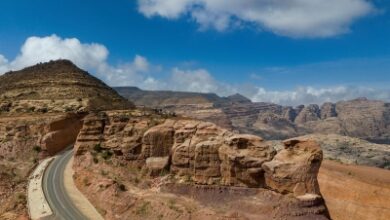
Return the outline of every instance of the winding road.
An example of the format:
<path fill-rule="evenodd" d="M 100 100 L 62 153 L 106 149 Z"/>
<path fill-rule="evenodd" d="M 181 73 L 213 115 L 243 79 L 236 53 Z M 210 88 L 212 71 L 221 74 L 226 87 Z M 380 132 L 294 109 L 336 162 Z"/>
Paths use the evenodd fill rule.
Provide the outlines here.
<path fill-rule="evenodd" d="M 75 220 L 82 220 L 87 219 L 75 205 L 67 193 L 64 183 L 64 173 L 67 165 L 72 157 L 73 153 L 72 149 L 63 152 L 57 156 L 47 168 L 44 175 L 43 180 L 43 190 L 46 198 L 49 204 L 53 211 L 54 214 L 55 215 L 44 219 Z"/>

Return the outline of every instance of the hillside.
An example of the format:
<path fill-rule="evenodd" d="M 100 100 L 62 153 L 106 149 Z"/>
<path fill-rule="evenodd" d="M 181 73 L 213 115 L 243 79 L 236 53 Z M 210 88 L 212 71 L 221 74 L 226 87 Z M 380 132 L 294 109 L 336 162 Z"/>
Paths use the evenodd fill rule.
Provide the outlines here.
<path fill-rule="evenodd" d="M 133 107 L 133 104 L 121 97 L 111 88 L 85 71 L 80 69 L 71 62 L 67 60 L 57 60 L 28 67 L 19 71 L 9 72 L 0 76 L 0 112 L 6 113 L 25 112 L 61 112 L 78 111 L 80 112 L 94 110 L 125 109 Z"/>
<path fill-rule="evenodd" d="M 162 91 L 145 91 L 140 89 L 136 87 L 115 87 L 114 89 L 123 96 L 128 98 L 128 99 L 133 101 L 136 105 L 142 105 L 154 107 L 158 106 L 167 105 L 173 105 L 191 104 L 214 103 L 219 103 L 221 98 L 215 94 L 211 93 L 204 93 L 184 92 Z"/>
<path fill-rule="evenodd" d="M 244 133 L 249 133 L 261 136 L 267 139 L 284 139 L 313 133 L 330 134 L 336 134 L 360 138 L 380 143 L 386 143 L 390 141 L 390 104 L 380 101 L 370 100 L 363 98 L 347 101 L 342 101 L 335 103 L 325 103 L 321 106 L 313 104 L 306 106 L 302 105 L 295 107 L 278 105 L 273 103 L 253 102 L 239 94 L 227 97 L 219 97 L 214 94 L 148 91 L 144 91 L 133 87 L 131 91 L 124 88 L 115 88 L 120 94 L 139 105 L 162 108 L 183 115 L 213 122 L 223 127 L 237 130 Z"/>

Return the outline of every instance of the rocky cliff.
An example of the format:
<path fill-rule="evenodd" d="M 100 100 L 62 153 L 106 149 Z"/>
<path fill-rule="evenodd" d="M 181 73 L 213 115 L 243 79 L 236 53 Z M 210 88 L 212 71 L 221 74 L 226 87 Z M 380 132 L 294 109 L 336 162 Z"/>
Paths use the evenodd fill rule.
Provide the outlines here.
<path fill-rule="evenodd" d="M 227 97 L 219 97 L 214 94 L 186 93 L 184 99 L 181 92 L 169 92 L 174 101 L 159 92 L 137 90 L 136 96 L 130 91 L 124 92 L 126 88 L 121 88 L 116 90 L 122 95 L 132 101 L 135 100 L 137 105 L 145 105 L 151 107 L 160 108 L 183 115 L 199 119 L 213 122 L 223 127 L 231 129 L 235 129 L 243 133 L 249 133 L 262 136 L 267 139 L 284 139 L 312 133 L 331 134 L 336 134 L 360 138 L 376 142 L 385 143 L 390 142 L 390 104 L 379 101 L 370 100 L 363 98 L 347 101 L 343 101 L 335 103 L 325 103 L 321 106 L 317 105 L 302 105 L 295 107 L 282 106 L 270 103 L 259 103 L 253 102 L 238 94 Z M 201 100 L 196 97 L 204 97 Z"/>
<path fill-rule="evenodd" d="M 75 179 L 79 187 L 107 219 L 140 219 L 144 218 L 155 219 L 187 218 L 202 219 L 226 218 L 229 213 L 237 219 L 268 219 L 272 218 L 311 219 L 326 219 L 326 209 L 319 191 L 317 176 L 322 159 L 322 152 L 318 144 L 313 141 L 290 140 L 284 143 L 284 149 L 278 152 L 267 142 L 257 136 L 232 133 L 212 123 L 185 119 L 167 119 L 155 114 L 148 114 L 139 110 L 132 111 L 112 111 L 89 115 L 84 118 L 83 127 L 76 141 L 74 163 Z M 240 209 L 232 205 L 238 200 L 244 200 Z M 206 208 L 196 202 L 204 204 L 212 204 Z M 223 209 L 231 209 L 227 213 Z M 215 199 L 209 195 L 216 195 Z M 153 194 L 152 198 L 147 195 Z"/>
<path fill-rule="evenodd" d="M 81 128 L 80 116 L 75 114 L 45 114 L 41 115 L 32 115 L 0 117 L 0 213 L 0 219 L 16 219 L 24 216 L 27 220 L 26 196 L 26 186 L 29 174 L 39 162 L 39 160 L 49 155 L 53 155 L 69 146 L 74 142 Z"/>

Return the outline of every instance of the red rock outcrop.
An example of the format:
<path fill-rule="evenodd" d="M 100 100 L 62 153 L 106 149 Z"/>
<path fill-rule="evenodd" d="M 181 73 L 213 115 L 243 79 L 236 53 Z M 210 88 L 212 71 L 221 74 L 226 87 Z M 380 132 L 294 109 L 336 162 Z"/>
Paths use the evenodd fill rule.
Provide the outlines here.
<path fill-rule="evenodd" d="M 317 178 L 317 176 L 321 163 L 323 157 L 321 148 L 315 141 L 301 141 L 292 139 L 284 142 L 285 148 L 278 153 L 273 159 L 272 161 L 264 163 L 263 168 L 265 172 L 266 185 L 281 193 L 292 193 L 296 196 L 301 196 L 307 194 L 312 194 L 319 195 L 320 193 Z"/>
<path fill-rule="evenodd" d="M 28 177 L 32 169 L 36 166 L 40 159 L 48 155 L 53 154 L 64 149 L 76 140 L 77 135 L 81 126 L 80 120 L 81 116 L 74 114 L 60 114 L 56 115 L 50 114 L 33 114 L 27 115 L 0 117 L 0 219 L 16 219 L 28 216 L 27 212 L 26 195 L 26 188 Z"/>
<path fill-rule="evenodd" d="M 222 187 L 233 187 L 245 189 L 251 188 L 265 190 L 267 196 L 274 197 L 273 193 L 277 192 L 279 200 L 283 198 L 283 204 L 290 207 L 295 207 L 293 216 L 307 216 L 311 214 L 324 217 L 326 210 L 318 190 L 318 186 L 316 177 L 322 157 L 322 153 L 315 142 L 303 142 L 292 140 L 285 143 L 285 149 L 277 153 L 275 149 L 261 138 L 253 135 L 236 134 L 219 127 L 212 123 L 193 120 L 177 119 L 166 119 L 152 115 L 143 115 L 135 111 L 129 112 L 122 111 L 118 112 L 103 112 L 85 117 L 83 126 L 75 146 L 76 151 L 74 165 L 76 182 L 87 196 L 94 196 L 86 189 L 93 190 L 90 186 L 81 183 L 91 182 L 91 178 L 106 178 L 111 175 L 105 171 L 97 172 L 93 170 L 110 170 L 114 179 L 113 185 L 126 185 L 121 188 L 134 187 L 141 183 L 144 190 L 148 181 L 160 181 L 161 176 L 168 175 L 158 188 L 166 184 L 172 184 L 168 188 L 174 192 L 176 188 L 183 184 L 193 188 L 197 185 L 210 186 L 212 191 Z M 102 207 L 106 204 L 103 200 L 98 199 L 97 206 Z M 119 216 L 133 216 L 124 210 Z M 115 214 L 110 211 L 105 217 Z M 291 193 L 292 197 L 283 197 Z M 135 176 L 142 175 L 142 180 Z M 92 176 L 86 179 L 84 175 Z M 279 213 L 275 210 L 269 213 Z M 261 192 L 258 196 L 265 196 Z M 272 188 L 275 192 L 266 189 Z M 140 195 L 132 195 L 138 198 Z"/>

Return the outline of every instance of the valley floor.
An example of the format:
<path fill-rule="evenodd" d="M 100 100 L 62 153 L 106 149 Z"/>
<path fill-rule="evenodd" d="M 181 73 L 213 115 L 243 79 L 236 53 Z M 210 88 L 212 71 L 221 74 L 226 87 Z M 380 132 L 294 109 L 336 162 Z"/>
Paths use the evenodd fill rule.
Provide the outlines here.
<path fill-rule="evenodd" d="M 335 220 L 345 220 L 349 219 L 360 220 L 365 220 L 369 219 L 376 220 L 386 220 L 390 219 L 390 204 L 389 200 L 390 196 L 390 171 L 388 170 L 371 167 L 352 165 L 346 165 L 335 162 L 334 161 L 324 160 L 321 167 L 318 178 L 321 192 L 325 200 L 331 216 Z"/>

